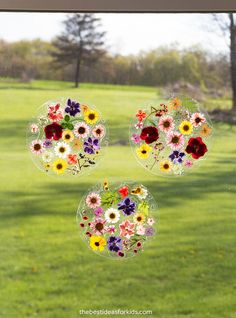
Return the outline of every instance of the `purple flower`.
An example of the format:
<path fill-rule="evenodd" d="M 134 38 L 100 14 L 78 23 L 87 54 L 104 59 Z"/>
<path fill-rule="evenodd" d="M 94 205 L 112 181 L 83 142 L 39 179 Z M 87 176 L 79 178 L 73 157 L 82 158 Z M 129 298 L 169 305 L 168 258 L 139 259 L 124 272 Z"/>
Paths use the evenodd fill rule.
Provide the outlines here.
<path fill-rule="evenodd" d="M 135 203 L 133 202 L 128 198 L 127 198 L 122 201 L 123 202 L 118 203 L 118 210 L 122 210 L 125 215 L 130 215 L 134 213 L 135 207 Z"/>
<path fill-rule="evenodd" d="M 140 143 L 141 141 L 140 135 L 136 134 L 132 134 L 131 140 L 136 144 Z"/>
<path fill-rule="evenodd" d="M 84 151 L 88 153 L 89 154 L 93 154 L 98 150 L 100 149 L 99 140 L 97 139 L 92 139 L 90 136 L 87 141 L 84 142 Z"/>
<path fill-rule="evenodd" d="M 149 227 L 145 229 L 145 235 L 148 236 L 153 236 L 155 232 L 154 228 L 150 227 Z"/>
<path fill-rule="evenodd" d="M 108 240 L 107 241 L 109 250 L 114 252 L 118 252 L 118 251 L 122 250 L 122 241 L 120 237 L 110 236 Z"/>
<path fill-rule="evenodd" d="M 103 212 L 103 208 L 99 207 L 94 211 L 94 212 L 96 216 L 101 217 L 104 211 Z"/>
<path fill-rule="evenodd" d="M 44 143 L 43 141 L 43 145 L 45 148 L 49 148 L 52 147 L 52 141 L 48 139 L 45 139 Z"/>
<path fill-rule="evenodd" d="M 76 114 L 80 112 L 80 104 L 78 102 L 74 101 L 73 101 L 70 99 L 68 99 L 67 103 L 67 107 L 65 108 L 65 112 L 70 114 L 71 116 L 75 116 Z"/>
<path fill-rule="evenodd" d="M 181 164 L 183 162 L 183 158 L 185 155 L 185 153 L 177 151 L 173 151 L 173 152 L 169 157 L 174 164 Z"/>

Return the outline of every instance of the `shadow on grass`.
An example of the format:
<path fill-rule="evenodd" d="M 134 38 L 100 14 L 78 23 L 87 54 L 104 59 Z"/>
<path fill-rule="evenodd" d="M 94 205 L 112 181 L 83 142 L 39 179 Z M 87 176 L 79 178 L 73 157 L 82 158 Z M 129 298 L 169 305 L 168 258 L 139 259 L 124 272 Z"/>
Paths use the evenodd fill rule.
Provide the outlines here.
<path fill-rule="evenodd" d="M 73 185 L 66 185 L 63 183 L 59 185 L 55 183 L 48 186 L 43 186 L 36 190 L 34 189 L 33 195 L 26 191 L 22 191 L 2 192 L 1 196 L 3 200 L 2 209 L 3 212 L 1 213 L 0 218 L 3 223 L 0 224 L 0 226 L 7 226 L 4 223 L 4 220 L 14 220 L 24 218 L 29 218 L 37 216 L 55 216 L 70 217 L 75 215 L 80 199 L 87 191 L 92 185 L 88 183 L 84 183 L 79 186 Z"/>
<path fill-rule="evenodd" d="M 149 181 L 144 183 L 155 197 L 161 210 L 167 207 L 174 207 L 179 210 L 182 204 L 192 200 L 196 200 L 196 209 L 198 209 L 207 198 L 209 194 L 215 194 L 217 199 L 217 194 L 231 193 L 233 198 L 233 191 L 235 191 L 236 181 L 235 168 L 232 161 L 227 162 L 227 171 L 219 170 L 215 170 L 214 167 L 224 167 L 220 160 L 214 163 L 211 171 L 203 172 L 196 172 L 190 176 L 183 177 L 178 178 L 160 179 L 160 181 Z M 8 206 L 6 203 L 6 209 L 5 213 L 1 215 L 2 219 L 20 218 L 29 217 L 40 215 L 58 215 L 71 217 L 72 214 L 75 214 L 80 199 L 88 190 L 94 184 L 88 183 L 80 183 L 79 187 L 72 183 L 66 182 L 56 183 L 44 185 L 38 189 L 34 189 L 33 195 L 28 192 L 20 190 L 16 192 L 8 192 L 2 193 L 3 201 L 12 203 Z M 212 209 L 218 209 L 213 200 L 209 205 L 212 205 Z M 5 223 L 1 223 L 3 227 Z"/>
<path fill-rule="evenodd" d="M 23 120 L 4 120 L 6 121 L 0 120 L 0 124 L 1 130 L 0 139 L 13 138 L 17 138 L 21 139 L 24 134 L 24 136 L 26 135 L 26 131 L 29 123 L 29 121 L 25 120 L 21 119 Z"/>
<path fill-rule="evenodd" d="M 33 118 L 29 118 L 29 120 L 8 120 L 6 121 L 0 120 L 0 125 L 1 129 L 0 140 L 2 139 L 4 140 L 11 138 L 17 138 L 21 139 L 20 141 L 22 142 L 22 136 L 26 136 L 27 128 L 29 124 L 29 122 L 34 119 Z M 129 143 L 129 125 L 127 124 L 114 123 L 113 125 L 112 123 L 112 129 L 109 130 L 109 145 L 128 145 Z"/>

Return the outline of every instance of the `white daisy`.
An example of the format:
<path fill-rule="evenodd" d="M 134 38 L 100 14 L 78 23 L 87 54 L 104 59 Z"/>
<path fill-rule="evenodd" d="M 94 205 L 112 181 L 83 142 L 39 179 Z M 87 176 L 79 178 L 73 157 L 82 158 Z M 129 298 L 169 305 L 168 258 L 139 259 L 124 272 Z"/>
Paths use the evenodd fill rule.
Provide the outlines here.
<path fill-rule="evenodd" d="M 183 172 L 183 167 L 180 165 L 173 165 L 173 170 L 174 174 L 178 175 L 182 175 L 184 171 Z"/>
<path fill-rule="evenodd" d="M 147 220 L 147 224 L 151 226 L 155 223 L 154 219 L 152 218 L 148 218 Z"/>
<path fill-rule="evenodd" d="M 114 223 L 118 222 L 120 218 L 120 214 L 118 210 L 113 208 L 109 208 L 105 213 L 105 218 L 108 223 Z"/>
<path fill-rule="evenodd" d="M 51 161 L 53 157 L 53 153 L 48 151 L 45 151 L 42 155 L 42 160 L 47 163 L 50 162 L 51 162 Z"/>
<path fill-rule="evenodd" d="M 80 123 L 76 123 L 74 127 L 74 133 L 76 137 L 81 138 L 87 138 L 90 132 L 89 126 L 84 122 L 78 122 Z"/>
<path fill-rule="evenodd" d="M 142 189 L 141 193 L 137 195 L 139 199 L 145 199 L 147 197 L 148 193 L 147 189 L 146 189 L 142 187 L 141 189 Z"/>
<path fill-rule="evenodd" d="M 63 158 L 63 159 L 67 158 L 67 156 L 71 151 L 71 149 L 69 145 L 67 144 L 69 143 L 63 142 L 58 142 L 54 149 L 56 156 L 60 157 L 58 158 Z"/>

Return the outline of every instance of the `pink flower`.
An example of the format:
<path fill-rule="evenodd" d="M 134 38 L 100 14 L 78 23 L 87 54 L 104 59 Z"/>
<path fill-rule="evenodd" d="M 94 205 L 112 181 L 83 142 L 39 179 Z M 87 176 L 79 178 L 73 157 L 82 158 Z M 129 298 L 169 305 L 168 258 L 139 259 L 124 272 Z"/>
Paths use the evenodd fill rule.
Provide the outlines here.
<path fill-rule="evenodd" d="M 144 125 L 143 124 L 142 122 L 137 122 L 139 123 L 135 124 L 135 128 L 138 129 L 142 129 Z"/>
<path fill-rule="evenodd" d="M 201 124 L 206 122 L 206 119 L 204 115 L 200 113 L 196 113 L 192 114 L 190 121 L 194 127 L 197 127 L 203 125 Z"/>
<path fill-rule="evenodd" d="M 105 220 L 101 218 L 98 218 L 96 219 L 92 222 L 90 223 L 90 227 L 94 234 L 98 235 L 103 234 L 107 231 L 106 225 L 105 227 L 106 222 Z"/>
<path fill-rule="evenodd" d="M 32 153 L 37 154 L 35 155 L 39 155 L 44 151 L 44 147 L 43 144 L 41 140 L 33 140 L 31 143 L 30 148 Z"/>
<path fill-rule="evenodd" d="M 184 164 L 186 167 L 191 168 L 193 164 L 194 163 L 190 160 L 186 160 Z"/>
<path fill-rule="evenodd" d="M 144 235 L 145 233 L 145 227 L 143 225 L 139 225 L 136 227 L 136 231 L 138 235 Z"/>
<path fill-rule="evenodd" d="M 99 124 L 100 125 L 97 125 L 93 128 L 92 133 L 95 138 L 102 138 L 105 134 L 105 127 L 103 125 Z"/>
<path fill-rule="evenodd" d="M 166 133 L 167 133 L 174 129 L 174 122 L 172 117 L 170 116 L 162 116 L 159 121 L 159 125 L 158 126 L 160 130 Z"/>
<path fill-rule="evenodd" d="M 120 230 L 120 235 L 127 238 L 128 239 L 132 236 L 133 236 L 135 232 L 134 233 L 135 224 L 130 222 L 129 220 L 127 220 L 123 221 L 119 226 Z"/>
<path fill-rule="evenodd" d="M 52 122 L 57 121 L 59 121 L 63 119 L 62 108 L 61 110 L 60 104 L 56 104 L 55 106 L 49 106 L 48 109 L 48 117 Z"/>
<path fill-rule="evenodd" d="M 115 226 L 111 225 L 107 227 L 107 232 L 111 234 L 113 234 L 117 231 L 116 230 Z"/>
<path fill-rule="evenodd" d="M 39 128 L 37 124 L 33 124 L 30 126 L 31 132 L 31 133 L 35 133 L 34 134 L 38 132 L 39 130 Z"/>
<path fill-rule="evenodd" d="M 167 136 L 167 143 L 173 151 L 174 150 L 179 150 L 184 144 L 184 139 L 183 135 L 178 132 L 173 132 L 171 131 Z"/>
<path fill-rule="evenodd" d="M 94 212 L 96 216 L 100 217 L 103 213 L 104 212 L 103 208 L 99 207 L 100 208 L 97 208 Z"/>
<path fill-rule="evenodd" d="M 77 164 L 78 160 L 78 159 L 76 154 L 70 154 L 67 156 L 67 160 L 68 164 L 73 165 Z"/>
<path fill-rule="evenodd" d="M 101 199 L 100 195 L 94 192 L 90 193 L 86 198 L 86 203 L 89 208 L 93 209 L 98 208 L 101 204 Z"/>
<path fill-rule="evenodd" d="M 141 141 L 140 135 L 136 134 L 132 134 L 131 140 L 136 144 L 140 143 Z"/>

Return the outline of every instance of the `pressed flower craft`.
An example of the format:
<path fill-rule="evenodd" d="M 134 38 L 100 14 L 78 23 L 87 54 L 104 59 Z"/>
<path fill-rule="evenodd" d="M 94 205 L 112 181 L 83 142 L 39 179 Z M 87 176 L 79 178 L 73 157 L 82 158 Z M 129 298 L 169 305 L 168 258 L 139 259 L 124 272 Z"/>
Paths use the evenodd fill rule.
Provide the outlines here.
<path fill-rule="evenodd" d="M 48 102 L 43 105 L 39 117 L 30 123 L 28 130 L 29 147 L 33 158 L 38 167 L 46 172 L 58 175 L 69 174 L 73 175 L 82 174 L 86 171 L 90 170 L 99 160 L 107 143 L 107 131 L 103 119 L 98 111 L 78 101 L 69 98 L 65 101 Z"/>
<path fill-rule="evenodd" d="M 200 110 L 197 103 L 193 100 L 183 96 L 172 98 L 164 104 L 162 103 L 156 106 L 151 105 L 148 111 L 143 109 L 137 110 L 133 124 L 131 125 L 130 136 L 131 144 L 138 160 L 141 164 L 151 172 L 155 174 L 170 175 L 182 175 L 189 171 L 205 158 L 209 150 L 210 137 L 212 133 L 212 126 L 206 113 Z"/>
<path fill-rule="evenodd" d="M 156 233 L 156 222 L 152 215 L 156 207 L 155 201 L 147 189 L 143 185 L 139 185 L 132 183 L 123 184 L 118 186 L 116 185 L 110 186 L 107 182 L 106 186 L 97 186 L 90 191 L 81 201 L 77 214 L 77 218 L 79 226 L 82 231 L 82 234 L 90 248 L 101 255 L 116 258 L 125 258 L 133 256 L 143 251 L 143 248 L 148 240 Z"/>

